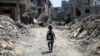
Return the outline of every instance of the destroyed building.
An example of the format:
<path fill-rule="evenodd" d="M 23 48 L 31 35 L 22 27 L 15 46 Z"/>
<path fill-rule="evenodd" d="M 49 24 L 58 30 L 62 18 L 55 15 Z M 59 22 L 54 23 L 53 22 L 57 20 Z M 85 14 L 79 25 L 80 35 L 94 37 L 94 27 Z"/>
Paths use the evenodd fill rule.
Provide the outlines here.
<path fill-rule="evenodd" d="M 98 5 L 95 1 L 96 0 L 69 0 L 71 7 L 69 11 L 71 12 L 68 14 L 73 14 L 74 17 L 84 17 L 88 16 L 92 14 L 100 14 L 100 5 Z M 95 4 L 93 3 L 95 2 Z M 94 4 L 94 5 L 93 6 L 93 4 Z"/>
<path fill-rule="evenodd" d="M 68 10 L 71 6 L 69 2 L 70 1 L 62 0 L 61 4 L 62 10 L 62 12 L 68 12 Z"/>
<path fill-rule="evenodd" d="M 25 18 L 23 17 L 29 17 L 27 18 L 31 17 L 32 19 L 31 20 L 32 22 L 34 18 L 39 19 L 37 20 L 41 20 L 41 19 L 44 15 L 44 19 L 46 17 L 48 17 L 48 10 L 49 12 L 48 8 L 50 7 L 49 4 L 50 6 L 50 1 L 48 0 L 0 0 L 0 14 L 2 15 L 6 15 L 11 17 L 12 18 L 14 19 L 12 20 L 23 22 Z"/>
<path fill-rule="evenodd" d="M 5 15 L 9 16 L 15 20 L 20 20 L 21 16 L 25 11 L 25 7 L 27 2 L 26 0 L 0 0 L 0 13 L 1 15 Z"/>

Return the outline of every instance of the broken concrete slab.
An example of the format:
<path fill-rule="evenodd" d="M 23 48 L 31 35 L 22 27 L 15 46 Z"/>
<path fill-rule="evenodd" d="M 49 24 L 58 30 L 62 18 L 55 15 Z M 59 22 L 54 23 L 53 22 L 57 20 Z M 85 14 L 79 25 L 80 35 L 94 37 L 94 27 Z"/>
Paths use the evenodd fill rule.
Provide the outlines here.
<path fill-rule="evenodd" d="M 84 31 L 80 33 L 77 38 L 82 39 L 82 38 L 86 38 L 87 34 L 87 31 Z"/>

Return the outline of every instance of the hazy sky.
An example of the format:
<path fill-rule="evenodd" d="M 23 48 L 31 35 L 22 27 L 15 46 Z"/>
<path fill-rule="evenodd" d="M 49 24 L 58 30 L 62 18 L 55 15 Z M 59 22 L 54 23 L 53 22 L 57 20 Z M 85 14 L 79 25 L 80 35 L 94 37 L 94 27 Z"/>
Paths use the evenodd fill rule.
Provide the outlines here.
<path fill-rule="evenodd" d="M 61 1 L 63 0 L 50 0 L 52 3 L 54 8 L 55 7 L 60 7 L 61 5 Z M 68 0 L 66 0 L 66 1 L 67 1 Z"/>

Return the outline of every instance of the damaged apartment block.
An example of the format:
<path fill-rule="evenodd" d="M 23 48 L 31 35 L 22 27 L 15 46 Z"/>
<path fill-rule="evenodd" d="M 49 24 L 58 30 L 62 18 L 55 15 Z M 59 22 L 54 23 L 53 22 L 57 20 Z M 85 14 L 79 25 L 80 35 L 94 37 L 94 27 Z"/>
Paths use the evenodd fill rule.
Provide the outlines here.
<path fill-rule="evenodd" d="M 34 22 L 34 18 L 38 20 L 48 20 L 49 14 L 48 16 L 48 12 L 50 8 L 50 6 L 51 4 L 49 0 L 0 0 L 0 15 L 5 15 L 10 17 L 13 18 L 14 22 L 15 21 L 21 22 L 29 24 L 30 23 L 34 23 L 33 20 Z"/>

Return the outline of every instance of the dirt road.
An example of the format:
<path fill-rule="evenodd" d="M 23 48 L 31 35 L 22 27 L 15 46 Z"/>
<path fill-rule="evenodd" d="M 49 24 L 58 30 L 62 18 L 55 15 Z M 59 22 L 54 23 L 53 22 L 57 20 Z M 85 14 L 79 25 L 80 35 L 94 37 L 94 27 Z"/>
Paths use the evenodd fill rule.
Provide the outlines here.
<path fill-rule="evenodd" d="M 67 36 L 66 38 L 62 38 L 64 37 L 63 33 L 64 32 L 60 30 L 54 29 L 55 35 L 56 33 L 56 38 L 58 39 L 55 40 L 53 52 L 51 53 L 46 52 L 48 51 L 48 49 L 46 40 L 46 36 L 47 28 L 33 28 L 29 30 L 30 37 L 22 37 L 21 39 L 22 43 L 24 46 L 24 50 L 22 55 L 19 56 L 82 56 L 82 54 L 77 50 L 76 45 L 76 44 L 68 39 L 67 40 Z"/>

